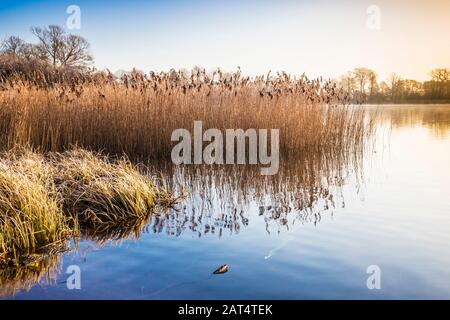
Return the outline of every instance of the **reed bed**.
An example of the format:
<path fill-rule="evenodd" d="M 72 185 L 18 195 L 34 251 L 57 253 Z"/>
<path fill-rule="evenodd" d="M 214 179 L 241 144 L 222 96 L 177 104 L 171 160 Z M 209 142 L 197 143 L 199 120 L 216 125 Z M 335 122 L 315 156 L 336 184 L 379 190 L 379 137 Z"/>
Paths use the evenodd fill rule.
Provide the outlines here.
<path fill-rule="evenodd" d="M 56 83 L 46 83 L 44 78 L 37 77 L 36 81 L 15 80 L 4 83 L 0 92 L 0 141 L 6 149 L 19 145 L 25 145 L 45 151 L 62 152 L 75 145 L 93 150 L 102 150 L 112 154 L 124 154 L 133 159 L 170 159 L 170 152 L 174 143 L 170 141 L 172 131 L 181 128 L 192 130 L 194 120 L 203 120 L 203 128 L 234 129 L 280 129 L 280 150 L 283 157 L 295 157 L 301 153 L 325 150 L 347 150 L 353 146 L 360 145 L 371 129 L 361 108 L 348 105 L 346 93 L 329 80 L 309 79 L 305 76 L 295 77 L 282 73 L 251 78 L 242 76 L 240 71 L 226 74 L 219 70 L 209 74 L 199 68 L 190 72 L 175 71 L 145 74 L 136 72 L 116 80 L 111 75 L 97 76 L 91 81 L 72 79 L 72 82 Z"/>
<path fill-rule="evenodd" d="M 113 161 L 105 156 L 84 150 L 75 149 L 64 153 L 53 153 L 44 155 L 27 150 L 16 149 L 3 154 L 0 160 L 0 264 L 15 265 L 26 264 L 39 258 L 39 254 L 44 254 L 61 249 L 71 237 L 79 235 L 79 230 L 86 230 L 91 233 L 102 232 L 109 229 L 124 230 L 129 226 L 136 226 L 136 221 L 149 218 L 159 203 L 167 204 L 173 200 L 168 192 L 156 186 L 150 179 L 138 173 L 128 160 L 124 159 Z"/>

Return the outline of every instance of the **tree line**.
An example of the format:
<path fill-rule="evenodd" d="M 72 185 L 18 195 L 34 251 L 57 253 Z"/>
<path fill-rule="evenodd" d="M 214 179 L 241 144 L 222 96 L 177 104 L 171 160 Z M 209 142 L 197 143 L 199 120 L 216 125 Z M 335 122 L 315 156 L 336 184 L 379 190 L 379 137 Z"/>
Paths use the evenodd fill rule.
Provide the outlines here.
<path fill-rule="evenodd" d="M 336 81 L 339 86 L 349 93 L 354 101 L 362 101 L 370 103 L 391 103 L 414 102 L 437 101 L 450 101 L 450 69 L 446 68 L 436 68 L 430 71 L 430 80 L 422 82 L 416 80 L 403 78 L 395 73 L 391 73 L 387 80 L 378 81 L 377 73 L 373 70 L 362 67 L 354 69 L 341 77 Z"/>
<path fill-rule="evenodd" d="M 93 61 L 93 57 L 89 52 L 89 42 L 81 36 L 67 33 L 62 27 L 55 25 L 51 25 L 43 28 L 37 27 L 31 28 L 31 32 L 38 40 L 37 44 L 28 43 L 16 36 L 10 36 L 2 42 L 1 49 L 2 54 L 15 58 L 27 60 L 32 60 L 36 59 L 45 61 L 56 67 L 84 67 Z"/>
<path fill-rule="evenodd" d="M 36 43 L 29 43 L 16 36 L 10 36 L 3 40 L 0 45 L 0 83 L 14 78 L 18 78 L 28 80 L 36 79 L 36 77 L 41 77 L 48 82 L 60 81 L 64 77 L 68 78 L 76 76 L 84 76 L 93 70 L 89 66 L 93 63 L 93 58 L 89 51 L 90 44 L 86 39 L 78 35 L 67 33 L 62 27 L 55 25 L 50 25 L 44 28 L 38 27 L 32 27 L 31 32 L 36 38 Z"/>
<path fill-rule="evenodd" d="M 61 27 L 56 25 L 51 25 L 43 28 L 37 27 L 31 28 L 31 32 L 36 38 L 36 43 L 29 43 L 16 36 L 11 36 L 2 41 L 0 48 L 0 83 L 14 77 L 29 80 L 35 80 L 37 75 L 49 82 L 59 81 L 73 77 L 89 78 L 95 74 L 94 68 L 89 68 L 93 62 L 93 58 L 89 51 L 89 42 L 81 36 L 68 33 Z M 338 86 L 345 90 L 354 102 L 384 103 L 420 102 L 429 100 L 434 101 L 450 101 L 450 68 L 435 68 L 430 73 L 430 80 L 422 82 L 410 79 L 405 79 L 393 72 L 386 80 L 380 81 L 375 71 L 368 68 L 360 67 L 352 70 L 335 81 Z M 109 70 L 107 75 L 111 76 Z"/>

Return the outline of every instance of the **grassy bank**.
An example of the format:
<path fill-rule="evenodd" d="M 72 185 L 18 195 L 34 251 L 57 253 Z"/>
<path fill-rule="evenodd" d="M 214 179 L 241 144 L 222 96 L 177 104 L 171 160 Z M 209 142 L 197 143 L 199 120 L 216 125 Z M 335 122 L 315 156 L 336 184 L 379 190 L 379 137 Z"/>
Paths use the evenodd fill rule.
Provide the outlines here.
<path fill-rule="evenodd" d="M 152 214 L 159 203 L 168 204 L 172 199 L 168 193 L 155 185 L 148 177 L 139 174 L 127 159 L 122 159 L 112 162 L 107 157 L 80 149 L 76 149 L 62 153 L 51 153 L 45 156 L 28 150 L 15 150 L 3 153 L 0 159 L 0 263 L 13 264 L 27 263 L 42 254 L 61 249 L 71 237 L 79 235 L 80 231 L 105 233 L 112 229 L 117 232 L 148 218 Z"/>

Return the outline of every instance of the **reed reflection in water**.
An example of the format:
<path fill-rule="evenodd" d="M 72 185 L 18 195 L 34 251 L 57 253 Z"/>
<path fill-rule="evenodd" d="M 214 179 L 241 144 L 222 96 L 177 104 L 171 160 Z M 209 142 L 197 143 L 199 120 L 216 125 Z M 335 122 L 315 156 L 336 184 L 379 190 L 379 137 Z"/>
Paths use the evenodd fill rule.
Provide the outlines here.
<path fill-rule="evenodd" d="M 289 225 L 297 221 L 301 223 L 318 223 L 323 213 L 332 212 L 336 206 L 344 207 L 345 203 L 339 188 L 350 180 L 359 187 L 363 181 L 362 158 L 365 150 L 361 148 L 350 153 L 308 154 L 297 160 L 285 160 L 281 162 L 278 174 L 273 176 L 261 176 L 258 166 L 181 166 L 163 165 L 151 167 L 147 173 L 155 178 L 159 178 L 161 183 L 170 190 L 175 190 L 179 194 L 187 194 L 180 208 L 167 210 L 158 215 L 154 215 L 148 228 L 157 233 L 165 232 L 170 235 L 178 236 L 187 231 L 195 233 L 200 237 L 207 234 L 215 234 L 220 237 L 225 234 L 236 234 L 251 222 L 247 211 L 250 205 L 258 205 L 260 215 L 251 218 L 265 220 L 267 233 L 275 231 L 279 232 L 284 229 L 289 230 Z"/>
<path fill-rule="evenodd" d="M 332 213 L 336 206 L 346 206 L 339 189 L 351 178 L 359 185 L 362 180 L 362 160 L 364 148 L 358 148 L 352 152 L 306 154 L 301 159 L 281 161 L 278 175 L 262 176 L 258 165 L 211 166 L 207 165 L 177 166 L 166 163 L 155 165 L 142 166 L 142 171 L 154 178 L 167 189 L 184 198 L 176 208 L 160 208 L 146 220 L 133 220 L 119 228 L 113 226 L 103 229 L 80 228 L 80 238 L 71 245 L 76 253 L 78 241 L 89 241 L 99 248 L 106 244 L 117 244 L 126 239 L 139 239 L 143 233 L 164 233 L 170 236 L 178 236 L 187 231 L 199 237 L 210 234 L 219 237 L 238 234 L 240 230 L 252 223 L 251 219 L 262 219 L 265 223 L 267 233 L 287 231 L 293 223 L 319 223 L 323 214 Z M 13 296 L 19 290 L 29 290 L 34 284 L 53 285 L 61 271 L 61 253 L 50 256 L 46 256 L 37 263 L 12 269 L 4 268 L 0 270 L 1 291 L 0 296 Z M 252 217 L 247 213 L 250 205 L 257 205 L 259 209 L 258 217 Z"/>

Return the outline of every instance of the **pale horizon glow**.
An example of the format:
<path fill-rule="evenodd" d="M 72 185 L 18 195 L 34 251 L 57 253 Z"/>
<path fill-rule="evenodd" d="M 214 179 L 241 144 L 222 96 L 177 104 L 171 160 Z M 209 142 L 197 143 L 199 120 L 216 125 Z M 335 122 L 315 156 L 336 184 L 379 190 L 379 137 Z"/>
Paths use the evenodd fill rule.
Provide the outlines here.
<path fill-rule="evenodd" d="M 30 27 L 57 24 L 64 26 L 67 18 L 66 8 L 73 3 L 81 8 L 81 30 L 71 30 L 89 40 L 96 67 L 100 69 L 108 68 L 113 71 L 136 68 L 144 71 L 189 68 L 201 66 L 209 70 L 219 67 L 228 71 L 234 71 L 239 65 L 245 74 L 252 75 L 266 74 L 269 70 L 298 74 L 305 73 L 313 77 L 322 76 L 336 78 L 356 67 L 367 67 L 377 71 L 380 80 L 385 80 L 392 71 L 405 78 L 423 81 L 429 79 L 429 72 L 436 67 L 450 67 L 450 44 L 447 37 L 450 26 L 450 1 L 431 0 L 425 1 L 228 1 L 224 3 L 200 1 L 187 2 L 139 1 L 116 2 L 96 1 L 62 1 L 57 3 L 49 1 L 7 1 L 0 2 L 0 38 L 15 34 L 29 41 L 34 41 L 29 31 Z M 368 17 L 366 10 L 369 5 L 376 5 L 380 8 L 381 18 L 380 30 L 369 29 L 366 24 Z"/>

